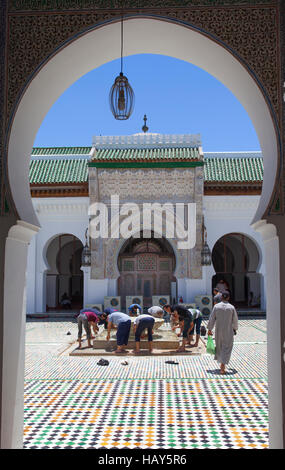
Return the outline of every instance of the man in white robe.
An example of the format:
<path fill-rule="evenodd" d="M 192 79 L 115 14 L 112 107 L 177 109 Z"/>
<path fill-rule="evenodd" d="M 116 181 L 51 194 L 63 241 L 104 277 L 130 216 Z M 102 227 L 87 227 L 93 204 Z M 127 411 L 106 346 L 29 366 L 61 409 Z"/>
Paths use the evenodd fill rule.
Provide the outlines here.
<path fill-rule="evenodd" d="M 222 301 L 215 305 L 210 316 L 207 328 L 208 328 L 208 335 L 212 335 L 212 331 L 215 324 L 215 347 L 216 345 L 215 359 L 221 364 L 220 368 L 221 374 L 225 374 L 225 365 L 229 362 L 233 346 L 234 335 L 238 328 L 238 316 L 235 307 L 229 303 L 229 293 L 225 291 L 222 295 Z"/>

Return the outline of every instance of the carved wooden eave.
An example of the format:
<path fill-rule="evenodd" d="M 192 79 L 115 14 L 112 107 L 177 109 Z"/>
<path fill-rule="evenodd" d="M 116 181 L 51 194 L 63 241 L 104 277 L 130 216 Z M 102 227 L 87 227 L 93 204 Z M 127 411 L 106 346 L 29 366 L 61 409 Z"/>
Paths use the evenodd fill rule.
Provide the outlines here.
<path fill-rule="evenodd" d="M 32 184 L 30 185 L 31 193 L 31 197 L 36 198 L 45 197 L 89 197 L 88 181 L 87 183 L 71 184 L 60 184 L 48 185 Z M 204 196 L 227 195 L 260 195 L 262 190 L 262 183 L 257 182 L 244 184 L 242 183 L 210 183 L 204 182 Z"/>
<path fill-rule="evenodd" d="M 74 184 L 56 184 L 52 185 L 52 184 L 48 185 L 32 184 L 30 186 L 31 193 L 31 197 L 35 198 L 44 197 L 44 198 L 49 197 L 88 197 L 89 193 L 88 188 L 88 182 L 84 183 Z"/>
<path fill-rule="evenodd" d="M 233 183 L 229 182 L 225 183 L 210 183 L 204 182 L 204 195 L 207 196 L 225 195 L 225 196 L 229 195 L 233 196 L 248 195 L 260 195 L 262 191 L 262 182 L 242 183 Z"/>

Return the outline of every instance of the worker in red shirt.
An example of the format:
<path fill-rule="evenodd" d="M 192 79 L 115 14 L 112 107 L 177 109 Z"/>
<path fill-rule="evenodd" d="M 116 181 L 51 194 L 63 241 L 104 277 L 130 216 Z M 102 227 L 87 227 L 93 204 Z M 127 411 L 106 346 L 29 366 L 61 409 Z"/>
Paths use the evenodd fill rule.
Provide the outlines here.
<path fill-rule="evenodd" d="M 87 310 L 82 310 L 77 318 L 78 324 L 78 341 L 79 345 L 78 348 L 81 349 L 81 344 L 82 344 L 81 340 L 82 334 L 82 324 L 84 328 L 87 336 L 88 345 L 88 349 L 92 347 L 91 343 L 91 339 L 95 338 L 91 335 L 91 326 L 95 335 L 98 331 L 99 330 L 97 324 L 99 320 L 99 318 L 97 314 L 93 311 L 86 309 Z"/>

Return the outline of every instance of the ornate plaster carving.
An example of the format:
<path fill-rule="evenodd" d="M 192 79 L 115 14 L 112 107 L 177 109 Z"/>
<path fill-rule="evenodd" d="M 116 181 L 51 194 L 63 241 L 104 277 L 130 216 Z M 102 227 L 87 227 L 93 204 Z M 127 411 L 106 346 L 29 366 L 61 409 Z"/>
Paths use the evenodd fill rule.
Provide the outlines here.
<path fill-rule="evenodd" d="M 263 84 L 268 93 L 277 114 L 279 116 L 278 99 L 279 82 L 278 65 L 278 16 L 275 2 L 270 5 L 263 6 L 263 2 L 259 0 L 258 5 L 243 1 L 243 5 L 230 8 L 217 5 L 210 7 L 211 2 L 193 2 L 181 2 L 181 8 L 177 8 L 177 1 L 175 4 L 176 8 L 170 7 L 168 2 L 150 2 L 136 7 L 133 3 L 130 12 L 134 14 L 159 14 L 171 20 L 180 20 L 187 24 L 196 26 L 209 33 L 236 52 L 252 69 Z M 104 2 L 104 10 L 96 9 L 92 1 L 92 7 L 87 3 L 87 10 L 75 11 L 55 14 L 50 11 L 39 14 L 33 14 L 25 9 L 26 13 L 22 15 L 11 13 L 9 17 L 9 48 L 8 67 L 9 79 L 8 100 L 10 112 L 18 96 L 28 79 L 41 63 L 57 49 L 77 34 L 103 21 L 115 19 L 121 14 L 116 10 L 117 5 L 113 2 L 110 6 Z M 50 9 L 50 2 L 40 2 L 44 10 Z M 31 0 L 25 4 L 36 9 L 37 2 Z M 15 0 L 13 4 L 16 11 L 24 5 L 24 0 L 18 6 Z M 75 9 L 79 9 L 79 3 L 74 0 Z M 229 5 L 229 2 L 219 2 L 219 5 Z M 54 10 L 58 10 L 54 1 Z M 208 6 L 202 9 L 201 4 Z M 232 0 L 231 5 L 236 4 Z"/>
<path fill-rule="evenodd" d="M 123 169 L 111 170 L 99 170 L 99 190 L 101 199 L 110 197 L 114 193 L 119 194 L 121 199 L 128 199 L 132 201 L 142 196 L 145 200 L 160 200 L 163 196 L 168 197 L 171 202 L 174 196 L 185 196 L 189 201 L 189 196 L 194 197 L 194 181 L 195 169 L 182 169 L 133 169 L 127 170 Z"/>
<path fill-rule="evenodd" d="M 280 75 L 279 37 L 284 50 L 285 25 L 282 16 L 284 9 L 284 2 L 276 0 L 215 0 L 214 5 L 212 0 L 166 0 L 132 1 L 124 2 L 126 15 L 158 15 L 162 17 L 180 21 L 184 24 L 198 28 L 233 51 L 250 69 L 268 96 L 275 112 L 279 124 L 281 123 L 282 101 Z M 7 97 L 7 109 L 4 123 L 5 127 L 9 121 L 9 117 L 29 80 L 35 72 L 49 57 L 79 34 L 103 22 L 119 18 L 121 11 L 121 2 L 108 0 L 50 0 L 46 1 L 32 0 L 3 0 L 1 4 L 1 32 L 5 31 L 5 6 L 7 1 L 9 7 L 7 46 L 7 88 L 3 96 Z M 273 209 L 274 214 L 283 212 L 281 186 L 275 193 L 276 204 Z M 1 155 L 5 152 L 3 145 L 4 136 L 1 140 Z M 4 70 L 4 64 L 2 59 L 0 70 Z M 285 114 L 283 104 L 283 119 Z M 284 59 L 282 67 L 284 72 Z"/>

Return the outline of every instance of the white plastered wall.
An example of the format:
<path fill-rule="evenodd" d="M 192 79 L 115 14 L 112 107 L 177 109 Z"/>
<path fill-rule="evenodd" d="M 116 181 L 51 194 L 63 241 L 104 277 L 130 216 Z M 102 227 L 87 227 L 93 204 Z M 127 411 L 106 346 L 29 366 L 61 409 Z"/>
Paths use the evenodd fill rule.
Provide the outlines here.
<path fill-rule="evenodd" d="M 40 313 L 46 311 L 46 273 L 49 268 L 46 261 L 46 251 L 49 244 L 54 238 L 61 234 L 68 234 L 75 235 L 85 246 L 85 232 L 88 225 L 88 212 L 89 198 L 68 198 L 42 198 L 34 199 L 33 202 L 35 208 L 41 225 L 41 229 L 37 236 L 29 247 L 27 283 L 27 313 Z"/>
<path fill-rule="evenodd" d="M 77 236 L 84 244 L 84 236 L 88 223 L 88 198 L 41 198 L 33 200 L 42 228 L 36 239 L 32 243 L 29 248 L 27 303 L 27 313 L 45 312 L 45 274 L 48 268 L 45 258 L 46 249 L 52 239 L 62 233 L 67 233 Z M 265 270 L 262 238 L 260 234 L 256 232 L 251 228 L 250 224 L 259 202 L 259 196 L 205 196 L 204 201 L 204 211 L 209 245 L 212 250 L 217 240 L 226 234 L 233 232 L 243 233 L 254 241 L 259 251 L 260 261 L 258 272 L 265 276 Z M 102 303 L 105 295 L 117 295 L 117 281 L 110 279 L 90 279 L 90 268 L 84 268 L 84 303 Z M 196 295 L 207 294 L 211 295 L 212 288 L 211 283 L 212 277 L 215 273 L 213 266 L 203 267 L 203 279 L 178 279 L 178 296 L 182 295 L 183 299 L 188 302 L 193 302 Z M 264 288 L 262 288 L 263 309 L 265 306 L 265 295 Z"/>

